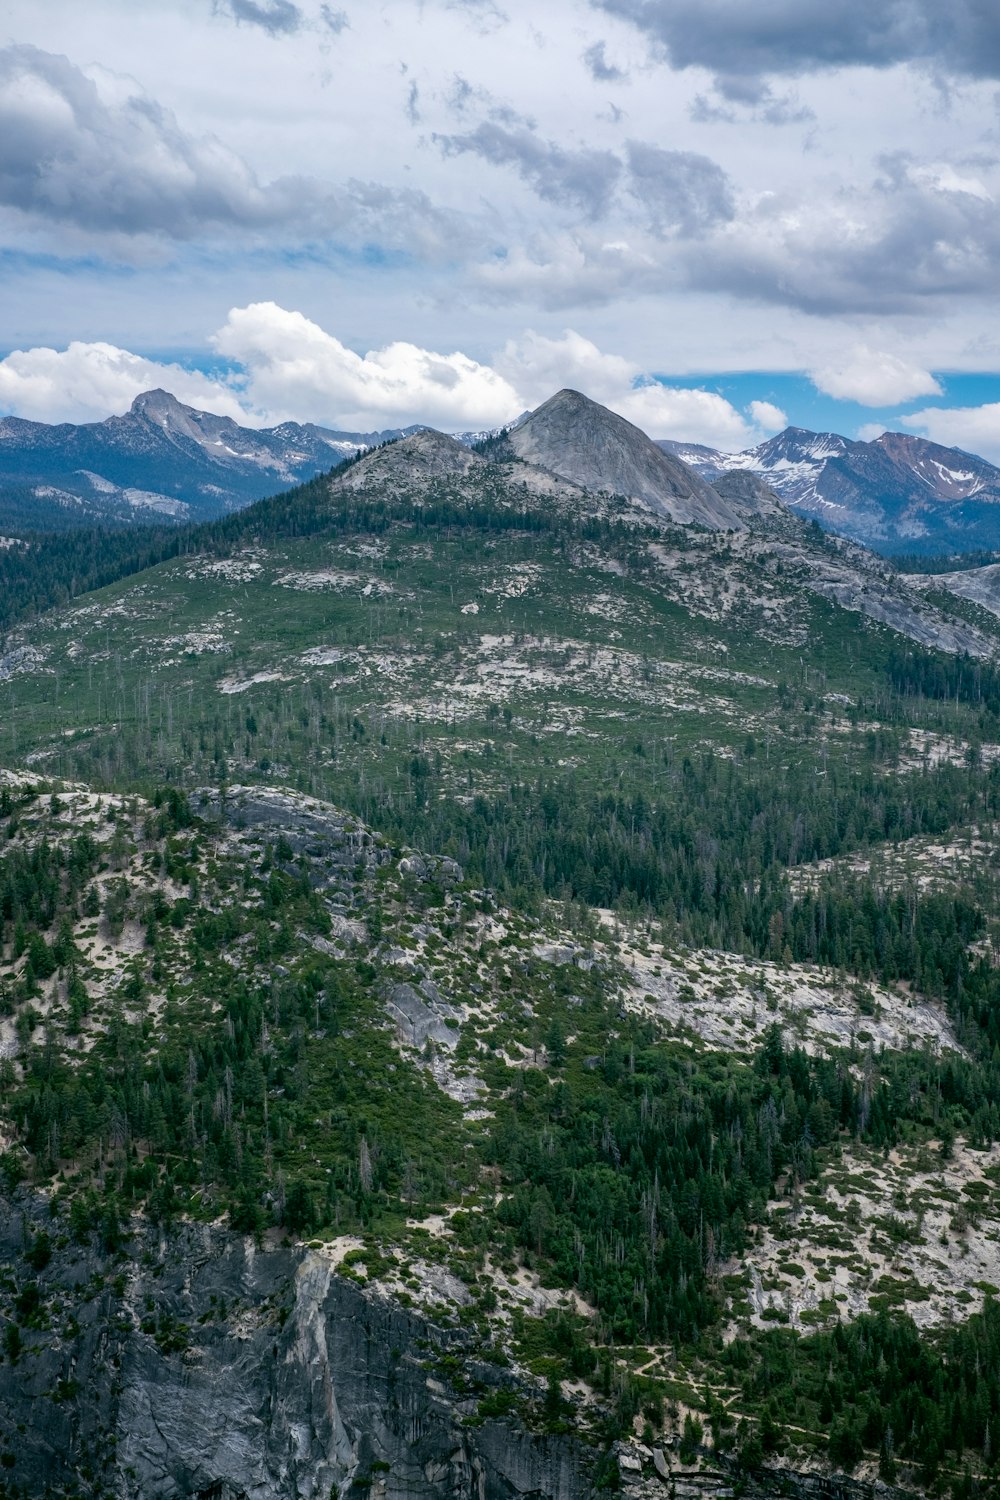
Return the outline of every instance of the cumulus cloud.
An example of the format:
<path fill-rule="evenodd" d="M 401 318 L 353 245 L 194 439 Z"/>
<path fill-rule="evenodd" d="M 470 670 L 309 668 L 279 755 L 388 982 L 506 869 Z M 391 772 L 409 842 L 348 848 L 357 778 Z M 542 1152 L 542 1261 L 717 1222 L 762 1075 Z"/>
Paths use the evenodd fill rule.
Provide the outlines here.
<path fill-rule="evenodd" d="M 875 180 L 818 194 L 810 191 L 767 193 L 745 208 L 726 234 L 717 236 L 686 263 L 691 284 L 701 290 L 721 291 L 817 313 L 907 313 L 955 299 L 987 295 L 995 287 L 1000 258 L 1000 223 L 995 204 L 995 169 L 974 173 L 946 163 L 919 163 L 901 152 L 881 159 Z"/>
<path fill-rule="evenodd" d="M 268 412 L 271 420 L 309 420 L 349 428 L 393 425 L 401 421 L 456 428 L 476 428 L 508 422 L 522 410 L 517 393 L 499 372 L 458 352 L 441 354 L 399 341 L 360 356 L 303 315 L 267 301 L 232 310 L 213 342 L 220 353 L 246 368 L 245 393 L 252 406 Z"/>
<path fill-rule="evenodd" d="M 167 388 L 184 403 L 246 423 L 247 414 L 237 395 L 221 381 L 173 364 L 152 361 L 107 343 L 72 342 L 64 351 L 46 347 L 14 351 L 0 362 L 0 411 L 43 422 L 83 422 L 103 420 L 108 415 L 125 411 L 138 394 L 152 388 Z"/>
<path fill-rule="evenodd" d="M 212 343 L 234 370 L 227 378 L 212 377 L 174 364 L 156 362 L 104 343 L 72 343 L 67 349 L 37 348 L 13 353 L 0 362 L 0 411 L 49 422 L 98 420 L 126 410 L 139 392 L 161 386 L 187 404 L 257 427 L 295 419 L 357 431 L 419 422 L 454 431 L 504 425 L 566 386 L 578 388 L 656 437 L 672 437 L 736 451 L 785 423 L 784 414 L 766 402 L 753 402 L 745 416 L 713 391 L 668 388 L 627 358 L 605 351 L 572 329 L 555 338 L 531 331 L 507 343 L 491 363 L 478 362 L 460 351 L 438 353 L 401 340 L 360 355 L 302 314 L 269 302 L 232 309 Z"/>
<path fill-rule="evenodd" d="M 941 387 L 930 372 L 916 364 L 889 353 L 858 345 L 843 357 L 811 373 L 810 377 L 818 390 L 837 399 L 853 401 L 870 407 L 885 407 L 928 395 L 941 395 Z"/>
<path fill-rule="evenodd" d="M 758 422 L 752 411 L 750 424 L 723 396 L 702 389 L 678 389 L 660 384 L 637 365 L 623 357 L 601 351 L 592 341 L 569 329 L 561 337 L 551 338 L 529 330 L 522 338 L 508 342 L 495 361 L 496 368 L 519 391 L 525 405 L 534 407 L 563 386 L 578 389 L 626 418 L 653 437 L 697 442 L 735 452 L 755 441 L 771 428 L 767 421 Z M 765 403 L 754 403 L 782 419 L 778 425 L 785 426 L 784 415 Z"/>
<path fill-rule="evenodd" d="M 543 200 L 559 205 L 579 209 L 592 219 L 606 213 L 622 170 L 622 163 L 613 152 L 590 149 L 568 149 L 540 138 L 530 127 L 507 128 L 494 121 L 486 121 L 467 134 L 435 135 L 434 139 L 446 156 L 470 153 L 493 165 L 513 167 Z"/>
<path fill-rule="evenodd" d="M 741 0 L 591 0 L 595 7 L 635 25 L 679 68 L 698 66 L 729 74 L 801 74 L 848 66 L 884 68 L 900 63 L 926 64 L 974 78 L 1000 78 L 1000 11 L 983 0 L 953 0 L 945 7 L 937 0 L 839 0 L 836 5 L 803 5 L 800 0 L 765 0 L 749 7 Z"/>
<path fill-rule="evenodd" d="M 301 27 L 303 19 L 301 9 L 290 0 L 266 0 L 266 4 L 254 0 L 227 0 L 224 7 L 236 21 L 255 25 L 274 35 L 287 35 L 296 31 Z"/>
<path fill-rule="evenodd" d="M 771 403 L 765 401 L 755 400 L 749 403 L 748 411 L 754 424 L 766 433 L 773 433 L 783 430 L 788 424 L 788 419 L 786 414 L 782 409 Z"/>
<path fill-rule="evenodd" d="M 686 151 L 667 150 L 634 139 L 627 144 L 630 192 L 645 208 L 655 229 L 659 232 L 670 230 L 689 237 L 698 237 L 718 224 L 731 221 L 736 213 L 729 178 L 719 165 L 704 155 Z"/>
<path fill-rule="evenodd" d="M 627 72 L 610 63 L 606 56 L 606 43 L 602 39 L 589 46 L 581 56 L 595 82 L 608 83 L 622 82 L 628 78 Z"/>
<path fill-rule="evenodd" d="M 715 393 L 701 389 L 683 389 L 667 387 L 656 382 L 637 386 L 627 397 L 615 402 L 614 409 L 654 437 L 701 443 L 725 451 L 738 451 L 758 441 L 765 432 L 748 422 L 726 399 Z"/>
<path fill-rule="evenodd" d="M 401 251 L 410 256 L 451 258 L 469 239 L 469 218 L 437 209 L 422 191 L 351 179 L 335 188 L 311 178 L 286 177 L 262 184 L 245 162 L 214 137 L 194 137 L 183 130 L 174 115 L 125 80 L 104 74 L 94 79 L 63 58 L 25 45 L 0 49 L 0 202 L 38 222 L 72 227 L 91 236 L 187 240 L 206 235 L 249 233 L 307 238 L 335 236 L 345 242 Z"/>
<path fill-rule="evenodd" d="M 961 448 L 965 451 L 982 456 L 994 463 L 1000 464 L 1000 403 L 991 403 L 976 407 L 954 408 L 927 408 L 900 419 L 903 425 L 944 446 Z"/>

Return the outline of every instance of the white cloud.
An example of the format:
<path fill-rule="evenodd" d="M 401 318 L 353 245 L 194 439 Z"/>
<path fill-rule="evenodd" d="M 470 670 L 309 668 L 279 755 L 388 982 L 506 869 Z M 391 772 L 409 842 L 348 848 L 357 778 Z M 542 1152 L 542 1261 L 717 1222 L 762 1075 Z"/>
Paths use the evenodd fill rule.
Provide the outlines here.
<path fill-rule="evenodd" d="M 304 315 L 269 302 L 233 308 L 212 342 L 235 371 L 222 379 L 151 360 L 106 343 L 73 342 L 65 351 L 42 347 L 15 352 L 0 361 L 0 410 L 41 421 L 90 421 L 125 411 L 139 392 L 156 387 L 167 389 L 187 404 L 257 427 L 294 419 L 358 431 L 421 422 L 451 431 L 500 426 L 541 403 L 564 386 L 576 388 L 625 417 L 655 438 L 671 437 L 735 451 L 786 425 L 785 414 L 769 402 L 753 401 L 744 415 L 721 395 L 702 389 L 679 389 L 661 384 L 638 365 L 569 329 L 556 339 L 531 331 L 505 345 L 492 363 L 480 363 L 460 351 L 440 353 L 400 340 L 360 355 Z"/>
<path fill-rule="evenodd" d="M 530 330 L 518 340 L 509 341 L 495 362 L 499 371 L 519 390 L 526 406 L 535 406 L 562 387 L 576 388 L 636 424 L 654 438 L 668 437 L 735 451 L 757 440 L 774 425 L 754 411 L 755 406 L 781 419 L 777 426 L 785 426 L 784 414 L 765 403 L 752 403 L 753 426 L 724 398 L 707 390 L 670 388 L 655 381 L 637 365 L 620 356 L 602 352 L 593 342 L 569 329 L 559 338 L 548 338 Z"/>
<path fill-rule="evenodd" d="M 247 398 L 275 420 L 308 420 L 350 428 L 391 425 L 401 421 L 457 428 L 498 425 L 518 415 L 521 409 L 516 391 L 497 371 L 458 352 L 441 354 L 401 341 L 359 356 L 302 314 L 267 302 L 234 309 L 213 341 L 219 352 L 247 368 Z"/>
<path fill-rule="evenodd" d="M 605 354 L 590 340 L 568 329 L 560 338 L 550 338 L 528 329 L 520 338 L 509 341 L 494 361 L 496 368 L 518 390 L 526 406 L 533 407 L 563 387 L 578 389 L 601 402 L 628 392 L 639 370 L 631 362 L 617 355 Z"/>
<path fill-rule="evenodd" d="M 818 390 L 837 399 L 854 401 L 860 404 L 875 407 L 889 406 L 921 396 L 941 394 L 941 388 L 931 373 L 918 365 L 886 352 L 874 350 L 864 345 L 857 345 L 846 355 L 811 373 L 810 377 Z"/>
<path fill-rule="evenodd" d="M 760 429 L 766 433 L 782 431 L 788 424 L 787 414 L 780 408 L 770 402 L 754 400 L 750 402 L 748 410 L 753 421 Z"/>
<path fill-rule="evenodd" d="M 137 394 L 158 386 L 169 390 L 185 403 L 247 423 L 247 417 L 235 393 L 222 382 L 174 364 L 159 364 L 108 343 L 73 342 L 64 350 L 42 347 L 14 351 L 0 362 L 0 411 L 43 422 L 95 422 L 127 409 Z"/>
<path fill-rule="evenodd" d="M 700 443 L 727 451 L 737 451 L 759 440 L 762 434 L 751 427 L 729 402 L 717 394 L 699 389 L 679 389 L 652 383 L 638 387 L 621 398 L 606 403 L 655 438 L 667 438 Z"/>
<path fill-rule="evenodd" d="M 990 403 L 977 407 L 955 408 L 929 408 L 919 411 L 901 419 L 903 425 L 936 442 L 949 447 L 957 447 L 986 458 L 993 463 L 1000 463 L 1000 403 Z"/>

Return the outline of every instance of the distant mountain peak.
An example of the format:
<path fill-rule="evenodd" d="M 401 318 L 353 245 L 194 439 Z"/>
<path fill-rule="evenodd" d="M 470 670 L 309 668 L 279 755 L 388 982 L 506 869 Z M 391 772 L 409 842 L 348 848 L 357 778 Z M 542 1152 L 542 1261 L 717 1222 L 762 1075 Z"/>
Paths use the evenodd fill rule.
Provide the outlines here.
<path fill-rule="evenodd" d="M 80 521 L 156 519 L 165 514 L 205 519 L 308 479 L 366 448 L 399 435 L 398 430 L 368 433 L 339 432 L 288 421 L 273 429 L 247 428 L 230 419 L 186 405 L 170 392 L 157 387 L 137 394 L 127 411 L 98 422 L 54 425 L 0 418 L 0 512 L 4 488 L 28 490 L 38 502 L 39 517 L 52 511 L 52 495 L 58 495 L 61 508 L 71 504 L 81 511 Z"/>
<path fill-rule="evenodd" d="M 202 415 L 184 404 L 171 393 L 160 388 L 156 388 L 138 394 L 133 400 L 129 409 L 129 416 L 142 416 L 154 419 L 162 419 L 182 414 L 189 416 Z"/>
<path fill-rule="evenodd" d="M 927 550 L 932 551 L 995 547 L 1000 536 L 1000 469 L 979 457 L 908 433 L 886 432 L 870 442 L 845 437 L 791 426 L 742 454 L 717 452 L 667 440 L 659 446 L 683 459 L 717 487 L 723 487 L 721 476 L 733 470 L 749 470 L 761 477 L 794 509 L 859 542 L 887 552 Z"/>
<path fill-rule="evenodd" d="M 176 407 L 182 404 L 174 394 L 160 387 L 155 387 L 139 393 L 134 398 L 130 406 L 131 411 L 141 411 L 159 406 Z"/>

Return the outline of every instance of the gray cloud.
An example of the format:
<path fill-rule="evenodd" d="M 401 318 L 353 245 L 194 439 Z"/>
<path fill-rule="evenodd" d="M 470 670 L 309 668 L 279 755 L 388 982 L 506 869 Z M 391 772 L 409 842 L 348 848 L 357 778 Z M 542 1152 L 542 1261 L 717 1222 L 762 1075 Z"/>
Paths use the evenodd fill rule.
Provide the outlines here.
<path fill-rule="evenodd" d="M 815 119 L 814 112 L 800 102 L 794 93 L 778 95 L 763 78 L 752 75 L 723 75 L 716 76 L 714 83 L 714 95 L 698 94 L 688 112 L 695 122 L 736 122 L 742 116 L 764 123 L 778 125 L 807 122 Z"/>
<path fill-rule="evenodd" d="M 323 3 L 320 7 L 320 18 L 327 29 L 337 35 L 349 27 L 349 18 L 346 11 L 333 9 L 329 4 Z"/>
<path fill-rule="evenodd" d="M 462 74 L 455 74 L 444 100 L 449 111 L 461 119 L 473 111 L 505 126 L 522 126 L 530 130 L 535 130 L 535 121 L 499 99 L 486 88 L 472 85 Z"/>
<path fill-rule="evenodd" d="M 245 162 L 216 139 L 191 137 L 170 112 L 139 94 L 107 103 L 92 80 L 67 60 L 29 46 L 0 49 L 0 204 L 41 222 L 73 228 L 100 237 L 151 237 L 181 241 L 222 232 L 290 234 L 299 240 L 339 235 L 351 243 L 368 243 L 424 257 L 447 256 L 460 244 L 468 245 L 470 232 L 458 217 L 438 211 L 423 193 L 352 181 L 335 188 L 308 177 L 286 177 L 262 185 Z"/>
<path fill-rule="evenodd" d="M 621 298 L 694 292 L 728 295 L 747 305 L 793 309 L 820 317 L 946 315 L 965 302 L 975 306 L 994 296 L 1000 269 L 1000 218 L 973 161 L 957 167 L 923 164 L 902 153 L 883 159 L 877 180 L 846 190 L 808 195 L 770 194 L 749 208 L 733 205 L 725 178 L 720 181 L 702 157 L 685 184 L 685 172 L 677 171 L 678 195 L 691 194 L 687 219 L 674 214 L 675 234 L 629 234 L 611 244 L 600 231 L 549 232 L 504 258 L 480 265 L 478 279 L 485 297 L 503 304 L 520 300 L 559 310 L 582 305 L 608 305 Z M 629 149 L 639 170 L 627 180 L 632 191 L 662 213 L 671 211 L 671 163 L 658 158 L 686 155 L 633 144 Z"/>
<path fill-rule="evenodd" d="M 259 226 L 289 218 L 297 185 L 289 180 L 263 188 L 243 161 L 215 139 L 194 139 L 182 130 L 173 114 L 140 94 L 109 104 L 103 100 L 94 82 L 64 58 L 22 45 L 0 51 L 0 202 L 42 218 L 91 230 L 129 234 L 152 233 L 187 239 L 210 225 Z"/>
<path fill-rule="evenodd" d="M 621 82 L 626 80 L 628 76 L 627 72 L 608 62 L 606 55 L 606 44 L 602 39 L 586 49 L 582 55 L 583 60 L 595 81 L 600 82 Z"/>
<path fill-rule="evenodd" d="M 590 0 L 598 8 L 635 24 L 663 49 L 674 67 L 700 66 L 729 75 L 801 74 L 845 66 L 887 67 L 911 61 L 975 78 L 1000 78 L 1000 9 L 990 0 L 890 0 L 837 0 L 836 4 L 803 5 L 802 0 L 764 0 L 753 6 L 742 0 Z"/>
<path fill-rule="evenodd" d="M 528 127 L 506 128 L 495 122 L 483 122 L 472 132 L 456 135 L 436 135 L 434 139 L 446 155 L 473 154 L 494 165 L 513 167 L 544 201 L 582 210 L 590 219 L 599 218 L 606 212 L 622 172 L 622 164 L 613 152 L 585 149 L 569 150 L 541 139 Z"/>
<path fill-rule="evenodd" d="M 689 263 L 690 282 L 701 289 L 722 290 L 752 299 L 821 314 L 904 314 L 944 307 L 957 299 L 991 295 L 1000 271 L 1000 228 L 994 203 L 972 178 L 962 179 L 958 173 L 922 167 L 904 154 L 884 159 L 880 176 L 867 192 L 843 193 L 832 217 L 813 204 L 768 200 L 736 227 L 737 233 L 720 238 Z"/>
<path fill-rule="evenodd" d="M 627 145 L 630 191 L 646 209 L 653 227 L 659 232 L 672 231 L 686 237 L 700 237 L 716 226 L 734 219 L 735 211 L 732 189 L 726 173 L 711 159 L 698 153 L 667 150 L 642 142 L 630 141 Z"/>
<path fill-rule="evenodd" d="M 266 4 L 254 0 L 227 0 L 227 8 L 235 20 L 258 26 L 274 35 L 285 35 L 293 33 L 301 27 L 303 19 L 301 9 L 290 0 L 266 0 Z"/>

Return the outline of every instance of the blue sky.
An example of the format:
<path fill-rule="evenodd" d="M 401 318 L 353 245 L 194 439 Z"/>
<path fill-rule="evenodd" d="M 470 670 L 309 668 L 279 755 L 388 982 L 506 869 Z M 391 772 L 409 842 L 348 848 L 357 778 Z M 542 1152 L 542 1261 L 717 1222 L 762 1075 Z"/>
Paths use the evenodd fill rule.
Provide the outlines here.
<path fill-rule="evenodd" d="M 659 376 L 667 385 L 683 388 L 700 387 L 718 393 L 739 409 L 745 409 L 752 400 L 762 400 L 773 404 L 786 413 L 789 424 L 815 431 L 832 431 L 851 437 L 870 434 L 868 429 L 881 426 L 889 430 L 907 431 L 906 417 L 928 409 L 973 408 L 1000 401 L 1000 374 L 987 373 L 933 372 L 942 390 L 942 396 L 928 396 L 905 403 L 872 408 L 849 400 L 837 400 L 817 390 L 808 377 L 800 373 L 746 371 L 683 377 Z"/>
<path fill-rule="evenodd" d="M 885 3 L 770 0 L 763 10 L 735 0 L 377 0 L 162 0 L 154 7 L 123 0 L 6 0 L 0 31 L 0 410 L 42 420 L 93 420 L 124 409 L 144 385 L 168 385 L 183 399 L 257 425 L 291 418 L 366 429 L 423 420 L 450 429 L 498 424 L 568 383 L 659 435 L 739 449 L 790 422 L 849 433 L 895 425 L 1000 458 L 1000 331 L 994 313 L 1000 263 L 1000 11 L 977 0 L 889 0 Z"/>

